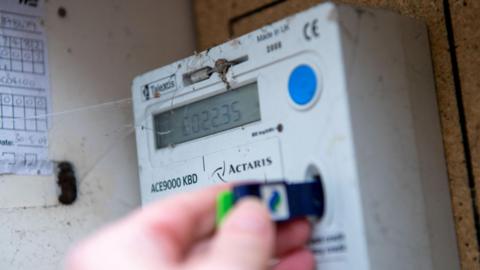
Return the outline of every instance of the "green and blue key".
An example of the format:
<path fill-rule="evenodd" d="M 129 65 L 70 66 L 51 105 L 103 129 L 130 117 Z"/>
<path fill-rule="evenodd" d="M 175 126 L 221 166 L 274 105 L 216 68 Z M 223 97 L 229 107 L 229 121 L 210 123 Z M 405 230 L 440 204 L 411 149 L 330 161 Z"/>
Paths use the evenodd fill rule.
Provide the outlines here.
<path fill-rule="evenodd" d="M 246 197 L 256 197 L 260 199 L 267 208 L 273 221 L 280 222 L 302 217 L 306 217 L 321 218 L 325 211 L 324 192 L 322 184 L 318 181 L 297 183 L 290 183 L 283 181 L 278 182 L 264 183 L 251 183 L 235 185 L 231 190 L 225 191 L 219 194 L 217 198 L 217 225 L 220 225 L 224 218 L 237 202 Z"/>

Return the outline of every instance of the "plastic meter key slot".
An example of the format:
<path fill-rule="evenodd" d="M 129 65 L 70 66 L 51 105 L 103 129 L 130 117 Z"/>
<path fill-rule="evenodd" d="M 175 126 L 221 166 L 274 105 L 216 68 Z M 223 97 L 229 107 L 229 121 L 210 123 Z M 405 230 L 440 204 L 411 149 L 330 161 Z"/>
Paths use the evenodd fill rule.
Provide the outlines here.
<path fill-rule="evenodd" d="M 427 28 L 422 22 L 387 11 L 325 3 L 202 52 L 138 76 L 133 82 L 132 91 L 142 205 L 182 192 L 190 191 L 225 182 L 257 180 L 261 185 L 235 187 L 229 197 L 238 196 L 240 190 L 255 191 L 270 209 L 274 220 L 285 220 L 297 215 L 323 216 L 314 220 L 310 246 L 314 252 L 318 270 L 403 270 L 408 269 L 437 270 L 459 270 L 459 264 L 456 241 L 430 55 Z M 321 206 L 310 204 L 318 195 L 323 198 Z M 270 184 L 279 179 L 288 179 L 288 184 Z M 306 184 L 301 179 L 317 179 L 316 184 Z M 303 187 L 295 195 L 289 193 L 293 187 Z M 316 192 L 321 184 L 323 193 Z"/>

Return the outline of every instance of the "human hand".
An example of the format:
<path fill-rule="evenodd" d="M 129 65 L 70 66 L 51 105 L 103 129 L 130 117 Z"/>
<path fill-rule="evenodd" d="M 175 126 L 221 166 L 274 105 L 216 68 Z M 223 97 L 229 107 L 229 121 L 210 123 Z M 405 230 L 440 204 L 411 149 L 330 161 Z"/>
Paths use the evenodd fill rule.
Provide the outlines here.
<path fill-rule="evenodd" d="M 225 219 L 222 225 L 215 232 L 215 212 L 216 196 L 224 187 L 217 186 L 199 191 L 179 194 L 149 205 L 135 212 L 126 218 L 98 232 L 72 249 L 66 260 L 66 270 L 102 270 L 106 269 L 125 270 L 154 270 L 165 269 L 200 270 L 262 270 L 272 268 L 276 270 L 289 269 L 314 269 L 314 256 L 304 246 L 308 240 L 311 229 L 306 220 L 298 220 L 276 226 L 270 219 L 267 210 L 258 200 L 247 198 L 238 203 Z"/>

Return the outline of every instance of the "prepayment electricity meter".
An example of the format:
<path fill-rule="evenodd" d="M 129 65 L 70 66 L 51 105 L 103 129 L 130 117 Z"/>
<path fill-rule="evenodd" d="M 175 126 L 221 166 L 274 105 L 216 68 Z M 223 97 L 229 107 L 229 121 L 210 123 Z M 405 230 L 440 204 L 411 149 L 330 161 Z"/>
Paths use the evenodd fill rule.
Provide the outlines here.
<path fill-rule="evenodd" d="M 132 86 L 142 199 L 143 204 L 177 193 L 229 181 L 289 182 L 320 181 L 323 190 L 325 207 L 322 217 L 316 222 L 310 245 L 315 254 L 319 270 L 393 270 L 418 269 L 453 270 L 459 268 L 454 230 L 426 27 L 423 23 L 387 11 L 366 9 L 326 3 L 267 26 L 218 46 L 137 77 Z"/>

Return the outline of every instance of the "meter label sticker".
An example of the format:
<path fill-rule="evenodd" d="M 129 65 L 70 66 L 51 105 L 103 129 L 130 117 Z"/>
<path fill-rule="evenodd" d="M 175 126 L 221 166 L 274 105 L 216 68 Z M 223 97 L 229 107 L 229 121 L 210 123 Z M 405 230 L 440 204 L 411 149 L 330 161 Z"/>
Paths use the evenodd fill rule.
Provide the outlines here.
<path fill-rule="evenodd" d="M 142 183 L 142 194 L 147 194 L 144 200 L 145 202 L 164 197 L 169 194 L 192 190 L 205 185 L 209 182 L 202 179 L 205 179 L 203 172 L 202 158 L 195 158 L 189 160 L 160 167 L 155 169 L 150 182 L 146 185 Z"/>
<path fill-rule="evenodd" d="M 277 185 L 265 185 L 261 187 L 260 192 L 262 200 L 269 210 L 272 219 L 278 221 L 282 220 L 286 220 L 290 217 L 288 201 L 285 186 L 279 184 Z"/>
<path fill-rule="evenodd" d="M 177 89 L 176 77 L 175 73 L 171 75 L 166 77 L 150 83 L 145 85 L 142 90 L 143 98 L 144 102 L 152 98 L 158 98 L 164 92 Z"/>
<path fill-rule="evenodd" d="M 235 181 L 264 181 L 268 179 L 283 179 L 283 170 L 280 152 L 280 146 L 278 140 L 276 139 L 269 139 L 246 145 L 233 148 L 205 156 L 205 172 L 212 183 L 217 183 Z"/>

